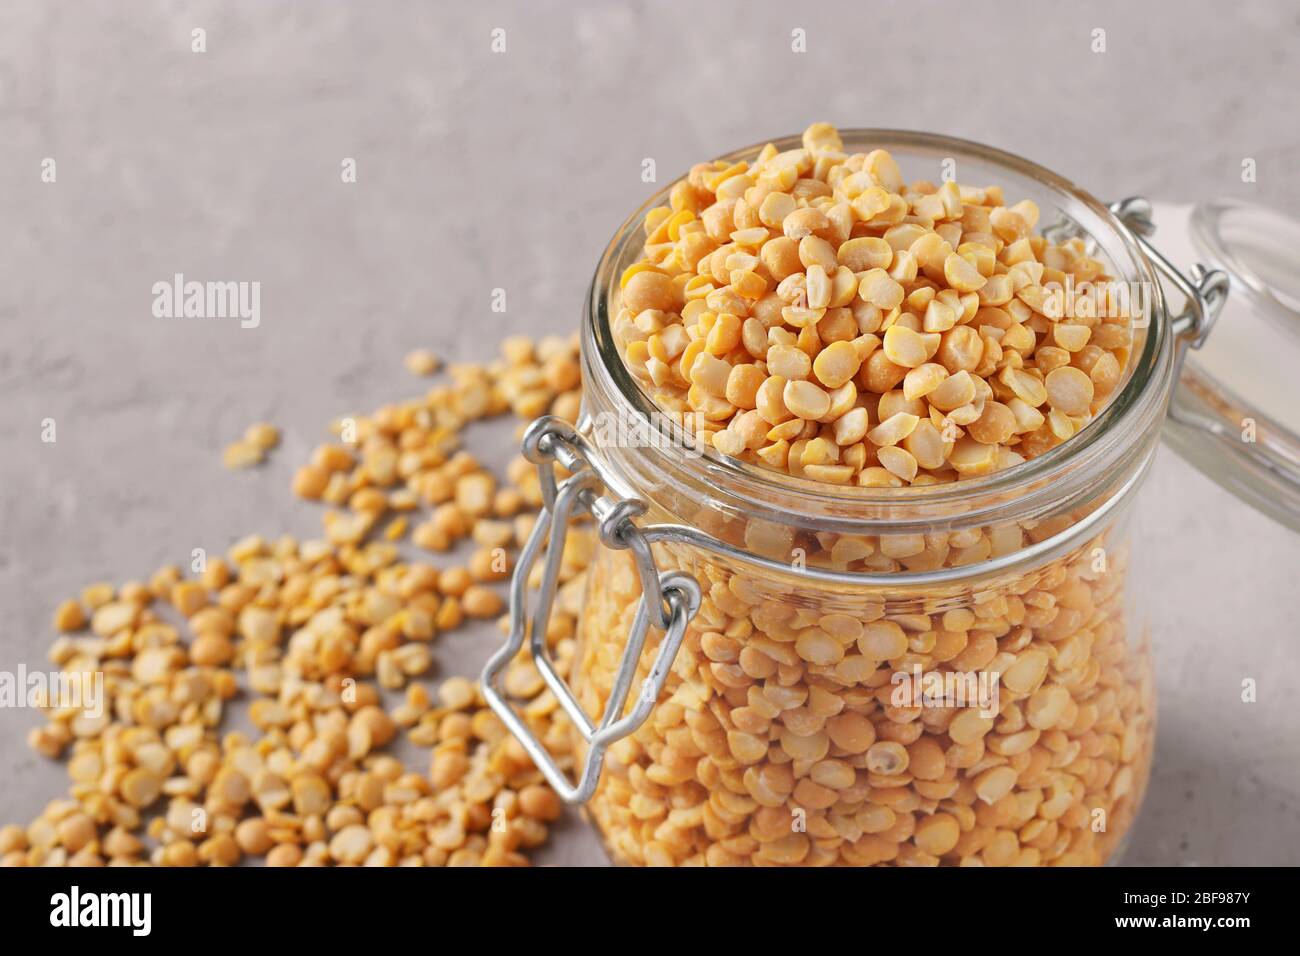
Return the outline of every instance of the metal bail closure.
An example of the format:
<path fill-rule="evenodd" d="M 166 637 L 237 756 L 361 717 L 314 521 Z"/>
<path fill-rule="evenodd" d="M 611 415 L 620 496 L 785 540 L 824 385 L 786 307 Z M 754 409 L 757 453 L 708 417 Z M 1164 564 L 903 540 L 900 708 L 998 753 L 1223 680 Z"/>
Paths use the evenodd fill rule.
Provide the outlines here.
<path fill-rule="evenodd" d="M 605 752 L 610 744 L 635 732 L 647 719 L 659 697 L 689 623 L 699 609 L 702 595 L 694 577 L 682 572 L 660 573 L 645 534 L 632 520 L 645 512 L 645 505 L 637 499 L 617 499 L 598 494 L 601 482 L 589 465 L 583 445 L 572 428 L 562 420 L 547 415 L 528 427 L 522 443 L 523 455 L 538 467 L 544 504 L 513 574 L 510 592 L 510 630 L 506 643 L 489 659 L 480 680 L 487 703 L 519 741 L 560 797 L 572 805 L 586 802 L 596 790 Z M 611 549 L 632 551 L 643 588 L 606 707 L 596 723 L 586 713 L 567 684 L 556 671 L 546 651 L 547 626 L 557 590 L 560 562 L 571 519 L 589 513 L 596 521 L 601 541 Z M 526 637 L 530 655 L 546 683 L 589 746 L 576 784 L 571 781 L 497 686 L 501 673 L 523 646 Z M 651 626 L 665 633 L 635 702 L 625 716 L 624 709 Z M 531 619 L 528 610 L 528 581 L 545 543 L 547 550 Z M 572 476 L 557 485 L 552 464 L 560 463 Z"/>
<path fill-rule="evenodd" d="M 1111 204 L 1108 208 L 1131 232 L 1144 253 L 1161 274 L 1172 283 L 1185 298 L 1184 311 L 1171 319 L 1171 327 L 1180 342 L 1193 349 L 1199 349 L 1210 334 L 1226 302 L 1230 281 L 1227 273 L 1198 264 L 1193 265 L 1190 277 L 1186 276 L 1149 242 L 1148 237 L 1155 232 L 1151 203 L 1143 197 L 1130 197 Z M 1180 368 L 1186 349 L 1180 348 L 1176 359 L 1175 378 Z"/>

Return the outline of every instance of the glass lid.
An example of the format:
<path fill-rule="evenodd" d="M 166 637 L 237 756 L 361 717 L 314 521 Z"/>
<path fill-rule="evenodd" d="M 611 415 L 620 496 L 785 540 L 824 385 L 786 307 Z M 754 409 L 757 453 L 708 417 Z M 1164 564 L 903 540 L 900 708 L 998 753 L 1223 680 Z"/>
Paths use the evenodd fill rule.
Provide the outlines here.
<path fill-rule="evenodd" d="M 1192 207 L 1153 203 L 1154 245 L 1172 262 L 1185 266 L 1196 261 L 1227 274 L 1230 288 L 1221 314 L 1201 346 L 1187 351 L 1179 386 L 1174 390 L 1165 431 L 1171 445 L 1216 482 L 1272 518 L 1300 531 L 1300 221 L 1273 209 L 1234 200 L 1215 200 Z M 1165 284 L 1172 306 L 1181 298 L 1178 290 Z"/>

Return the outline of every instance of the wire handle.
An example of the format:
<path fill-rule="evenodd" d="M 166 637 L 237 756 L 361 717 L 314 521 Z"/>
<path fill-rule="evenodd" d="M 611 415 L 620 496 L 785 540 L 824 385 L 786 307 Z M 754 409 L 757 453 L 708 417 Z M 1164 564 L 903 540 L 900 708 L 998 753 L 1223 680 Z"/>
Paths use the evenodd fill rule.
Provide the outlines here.
<path fill-rule="evenodd" d="M 1172 283 L 1186 299 L 1183 311 L 1179 315 L 1171 317 L 1171 327 L 1178 338 L 1191 348 L 1199 349 L 1213 329 L 1226 301 L 1229 288 L 1229 276 L 1221 270 L 1208 268 L 1198 263 L 1192 266 L 1190 277 L 1186 276 L 1148 241 L 1155 230 L 1151 204 L 1145 197 L 1130 197 L 1111 204 L 1108 208 L 1131 232 L 1147 257 L 1162 275 Z"/>
<path fill-rule="evenodd" d="M 569 804 L 585 803 L 597 788 L 605 751 L 612 743 L 635 732 L 649 716 L 662 690 L 688 625 L 701 606 L 701 590 L 693 577 L 683 572 L 660 573 L 645 534 L 632 520 L 646 511 L 643 501 L 599 495 L 600 479 L 592 469 L 574 430 L 563 420 L 547 415 L 530 424 L 522 441 L 523 455 L 538 468 L 544 504 L 513 574 L 510 593 L 510 630 L 505 644 L 488 660 L 481 677 L 482 692 L 493 711 L 502 719 L 561 798 Z M 607 704 L 597 723 L 588 716 L 563 678 L 557 673 L 547 653 L 545 640 L 558 583 L 561 559 L 570 522 L 585 512 L 596 520 L 601 542 L 615 550 L 632 550 L 643 588 Z M 498 688 L 500 674 L 521 649 L 527 636 L 529 653 L 547 685 L 589 745 L 578 780 L 573 783 Z M 623 713 L 650 626 L 665 633 L 633 708 Z M 546 542 L 547 548 L 536 604 L 530 619 L 528 608 L 528 580 Z M 552 463 L 560 463 L 572 476 L 557 484 Z"/>

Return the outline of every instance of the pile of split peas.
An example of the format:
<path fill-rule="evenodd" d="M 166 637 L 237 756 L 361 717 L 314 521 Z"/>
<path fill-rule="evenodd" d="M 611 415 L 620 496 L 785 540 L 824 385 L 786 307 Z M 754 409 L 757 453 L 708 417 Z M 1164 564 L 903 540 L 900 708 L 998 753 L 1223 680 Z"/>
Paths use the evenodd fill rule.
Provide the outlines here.
<path fill-rule="evenodd" d="M 1107 402 L 1127 365 L 1133 337 L 1129 315 L 1096 316 L 1086 300 L 1067 310 L 1060 291 L 1085 282 L 1103 290 L 1110 278 L 1077 238 L 1056 245 L 1034 232 L 1040 210 L 1028 199 L 1007 205 L 1000 187 L 906 181 L 886 150 L 847 154 L 835 127 L 819 122 L 804 131 L 802 147 L 779 153 L 770 143 L 751 161 L 701 163 L 671 189 L 669 205 L 652 209 L 645 220 L 644 254 L 621 277 L 621 304 L 612 329 L 628 367 L 662 409 L 702 429 L 716 450 L 734 457 L 821 481 L 875 487 L 930 484 L 984 475 L 1041 454 L 1075 434 Z"/>
<path fill-rule="evenodd" d="M 69 790 L 29 823 L 0 828 L 0 862 L 6 865 L 228 865 L 255 858 L 272 865 L 524 865 L 562 810 L 559 800 L 468 679 L 450 676 L 432 694 L 420 680 L 434 665 L 433 641 L 470 619 L 499 617 L 504 606 L 496 584 L 510 574 L 515 547 L 529 532 L 541 499 L 535 468 L 518 458 L 502 481 L 460 447 L 460 431 L 471 422 L 512 412 L 526 421 L 545 413 L 577 419 L 580 381 L 576 341 L 508 339 L 497 363 L 450 367 L 450 383 L 433 386 L 425 396 L 349 420 L 354 440 L 321 445 L 293 479 L 294 493 L 329 505 L 320 540 L 248 536 L 190 578 L 171 565 L 144 581 L 93 584 L 57 608 L 50 660 L 67 675 L 103 673 L 106 699 L 101 713 L 47 699 L 46 723 L 29 734 L 33 749 L 67 766 Z M 509 669 L 505 685 L 521 702 L 530 725 L 565 762 L 570 740 L 534 666 L 521 660 Z M 575 534 L 564 568 L 565 589 L 547 635 L 561 670 L 568 670 L 587 540 Z M 259 423 L 225 454 L 231 468 L 254 464 L 279 441 L 274 427 Z M 446 553 L 463 541 L 473 547 L 467 561 L 449 566 L 402 558 L 398 544 L 408 533 L 417 548 Z M 400 736 L 431 752 L 425 769 L 416 772 L 387 751 Z M 255 733 L 222 732 L 227 713 L 244 704 Z M 417 374 L 432 374 L 439 364 L 427 353 L 413 353 L 406 365 Z M 382 692 L 404 692 L 399 704 L 386 708 Z"/>

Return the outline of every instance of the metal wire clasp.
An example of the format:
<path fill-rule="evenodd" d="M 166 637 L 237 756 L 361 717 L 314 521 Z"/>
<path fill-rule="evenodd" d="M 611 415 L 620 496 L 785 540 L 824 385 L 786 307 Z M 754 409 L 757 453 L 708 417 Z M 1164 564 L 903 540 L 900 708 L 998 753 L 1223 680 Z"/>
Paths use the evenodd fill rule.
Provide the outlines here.
<path fill-rule="evenodd" d="M 506 643 L 490 658 L 481 676 L 482 691 L 489 705 L 519 741 L 560 797 L 572 805 L 586 802 L 594 792 L 608 745 L 636 731 L 646 720 L 659 697 L 687 627 L 701 605 L 701 589 L 693 577 L 683 572 L 660 573 L 644 533 L 633 521 L 647 510 L 643 502 L 598 494 L 602 482 L 588 463 L 586 445 L 567 422 L 547 415 L 529 426 L 521 443 L 524 456 L 538 468 L 544 504 L 513 574 L 510 593 L 510 631 Z M 547 626 L 556 594 L 561 558 L 571 519 L 584 512 L 593 515 L 601 542 L 612 549 L 632 551 L 643 590 L 605 709 L 595 724 L 553 666 L 546 651 Z M 527 636 L 529 652 L 543 679 L 589 745 L 577 783 L 572 782 L 498 688 L 500 675 L 522 647 Z M 650 626 L 665 633 L 632 710 L 623 714 Z M 547 547 L 535 609 L 528 614 L 528 579 L 545 543 Z M 552 464 L 560 463 L 572 476 L 557 484 Z"/>
<path fill-rule="evenodd" d="M 1111 204 L 1108 209 L 1129 229 L 1147 257 L 1186 299 L 1183 311 L 1171 319 L 1171 327 L 1181 343 L 1196 350 L 1203 345 L 1220 315 L 1229 290 L 1229 276 L 1221 270 L 1207 268 L 1199 263 L 1193 265 L 1190 277 L 1186 276 L 1148 241 L 1155 230 L 1150 202 L 1142 197 L 1130 197 Z M 1180 369 L 1185 349 L 1179 349 L 1177 360 Z"/>

